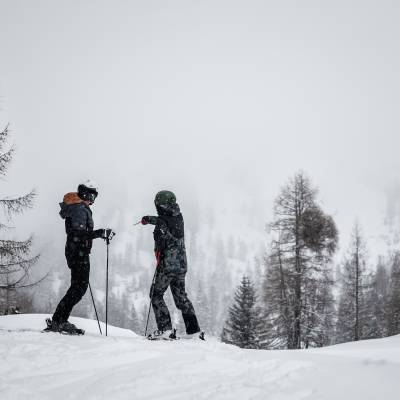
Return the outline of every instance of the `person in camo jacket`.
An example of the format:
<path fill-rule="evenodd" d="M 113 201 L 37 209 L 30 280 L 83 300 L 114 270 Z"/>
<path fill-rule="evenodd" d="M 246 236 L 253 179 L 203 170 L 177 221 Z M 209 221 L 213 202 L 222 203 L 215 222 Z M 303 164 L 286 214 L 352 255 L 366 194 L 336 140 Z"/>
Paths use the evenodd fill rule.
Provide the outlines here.
<path fill-rule="evenodd" d="M 204 332 L 201 332 L 194 308 L 185 291 L 185 278 L 187 270 L 187 262 L 184 235 L 184 221 L 179 206 L 176 201 L 176 196 L 170 191 L 163 190 L 157 193 L 154 201 L 158 216 L 144 216 L 140 222 L 144 225 L 150 224 L 155 226 L 153 234 L 155 245 L 155 253 L 157 261 L 157 267 L 154 285 L 151 286 L 150 297 L 158 329 L 149 337 L 150 339 L 165 338 L 176 339 L 176 331 L 172 326 L 170 314 L 165 302 L 163 296 L 168 287 L 170 287 L 176 307 L 181 311 L 188 337 L 197 336 L 204 340 Z"/>

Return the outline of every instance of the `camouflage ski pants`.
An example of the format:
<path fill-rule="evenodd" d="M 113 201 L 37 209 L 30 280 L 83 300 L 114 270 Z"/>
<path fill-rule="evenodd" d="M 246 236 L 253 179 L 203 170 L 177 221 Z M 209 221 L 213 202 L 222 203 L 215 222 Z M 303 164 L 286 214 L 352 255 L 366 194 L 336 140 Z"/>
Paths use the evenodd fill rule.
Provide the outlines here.
<path fill-rule="evenodd" d="M 166 290 L 170 287 L 176 307 L 182 312 L 182 316 L 185 324 L 187 334 L 192 334 L 200 331 L 195 311 L 191 302 L 188 298 L 185 288 L 185 277 L 186 273 L 166 273 L 160 268 L 157 272 L 154 286 L 151 290 L 150 295 L 155 316 L 158 330 L 163 331 L 172 329 L 170 314 L 163 297 Z"/>

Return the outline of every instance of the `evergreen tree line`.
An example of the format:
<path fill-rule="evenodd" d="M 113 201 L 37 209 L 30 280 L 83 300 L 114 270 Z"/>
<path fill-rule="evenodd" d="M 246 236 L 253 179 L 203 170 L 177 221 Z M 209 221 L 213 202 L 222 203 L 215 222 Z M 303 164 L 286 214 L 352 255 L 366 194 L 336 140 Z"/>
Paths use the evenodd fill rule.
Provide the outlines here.
<path fill-rule="evenodd" d="M 367 246 L 359 225 L 355 222 L 347 251 L 337 273 L 333 273 L 333 256 L 337 247 L 338 233 L 332 217 L 324 213 L 317 201 L 317 191 L 301 171 L 283 187 L 274 204 L 274 219 L 270 226 L 272 232 L 270 247 L 264 261 L 264 275 L 258 278 L 262 284 L 256 285 L 245 275 L 234 295 L 233 303 L 228 312 L 228 317 L 222 332 L 222 341 L 244 348 L 279 349 L 295 349 L 326 346 L 332 344 L 365 339 L 380 338 L 400 333 L 400 251 L 381 258 L 374 269 L 368 259 Z"/>

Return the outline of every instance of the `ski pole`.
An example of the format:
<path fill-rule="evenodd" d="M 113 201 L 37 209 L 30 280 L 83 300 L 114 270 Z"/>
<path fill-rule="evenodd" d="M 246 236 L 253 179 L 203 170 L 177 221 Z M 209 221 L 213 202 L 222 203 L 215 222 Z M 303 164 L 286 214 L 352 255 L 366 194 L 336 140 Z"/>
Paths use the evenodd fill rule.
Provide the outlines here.
<path fill-rule="evenodd" d="M 141 220 L 136 223 L 132 225 L 134 226 L 138 226 L 137 225 L 141 224 L 142 221 Z"/>
<path fill-rule="evenodd" d="M 108 286 L 109 262 L 109 247 L 110 241 L 108 237 L 106 240 L 107 249 L 106 268 L 106 336 L 108 336 Z"/>
<path fill-rule="evenodd" d="M 150 300 L 148 312 L 146 324 L 145 331 L 145 335 L 143 336 L 147 337 L 147 332 L 149 320 L 150 313 L 152 301 L 153 300 L 154 288 L 156 277 L 157 272 L 157 268 L 156 267 L 152 282 L 150 293 Z"/>
<path fill-rule="evenodd" d="M 109 272 L 109 246 L 110 242 L 115 235 L 115 232 L 111 231 L 109 235 L 105 240 L 106 240 L 107 249 L 106 268 L 106 336 L 108 336 L 108 292 Z"/>
<path fill-rule="evenodd" d="M 100 333 L 102 336 L 101 325 L 100 327 L 99 319 L 95 303 L 94 298 L 91 287 L 90 282 L 89 283 L 89 287 L 92 300 L 95 312 L 96 318 L 97 320 Z"/>

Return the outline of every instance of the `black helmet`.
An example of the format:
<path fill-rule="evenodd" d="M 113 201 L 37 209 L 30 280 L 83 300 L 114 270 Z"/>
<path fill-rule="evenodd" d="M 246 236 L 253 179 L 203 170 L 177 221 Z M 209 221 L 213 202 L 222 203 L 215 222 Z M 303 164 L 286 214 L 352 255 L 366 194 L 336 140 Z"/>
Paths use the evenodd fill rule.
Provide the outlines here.
<path fill-rule="evenodd" d="M 78 187 L 77 192 L 78 190 L 78 195 L 82 200 L 89 201 L 93 204 L 98 195 L 98 189 L 97 185 L 94 181 L 90 180 L 88 180 L 83 183 L 79 184 Z"/>
<path fill-rule="evenodd" d="M 154 202 L 156 207 L 170 206 L 171 205 L 176 204 L 176 197 L 174 193 L 170 191 L 164 190 L 162 190 L 156 194 Z"/>

